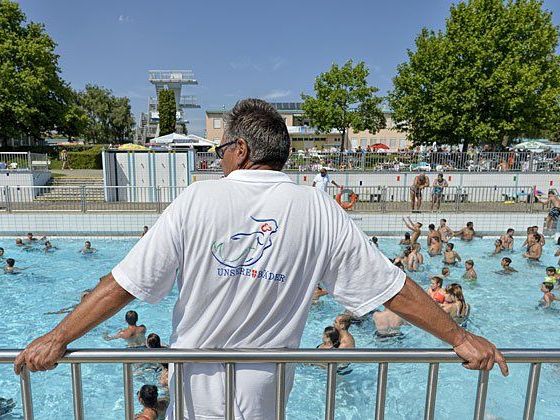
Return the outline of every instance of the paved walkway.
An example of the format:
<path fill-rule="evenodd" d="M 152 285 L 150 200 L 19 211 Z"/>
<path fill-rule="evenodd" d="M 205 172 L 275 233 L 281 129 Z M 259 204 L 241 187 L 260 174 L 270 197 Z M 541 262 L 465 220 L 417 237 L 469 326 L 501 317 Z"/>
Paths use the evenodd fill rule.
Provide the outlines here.
<path fill-rule="evenodd" d="M 66 169 L 64 170 L 50 170 L 54 174 L 58 174 L 73 178 L 103 178 L 103 170 L 87 169 L 80 169 L 70 170 Z"/>

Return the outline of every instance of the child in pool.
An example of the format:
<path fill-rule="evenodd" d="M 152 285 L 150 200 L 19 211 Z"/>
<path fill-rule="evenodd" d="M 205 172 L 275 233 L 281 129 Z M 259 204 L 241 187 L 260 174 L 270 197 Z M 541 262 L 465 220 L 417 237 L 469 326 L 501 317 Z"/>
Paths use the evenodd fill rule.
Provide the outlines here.
<path fill-rule="evenodd" d="M 454 244 L 452 243 L 448 243 L 445 250 L 444 254 L 444 258 L 443 262 L 446 264 L 450 265 L 454 265 L 459 261 L 461 261 L 461 257 L 459 255 L 455 250 L 454 252 Z"/>
<path fill-rule="evenodd" d="M 494 244 L 495 246 L 495 248 L 492 254 L 492 255 L 496 255 L 502 252 L 504 248 L 503 247 L 502 241 L 501 239 L 497 239 Z"/>
<path fill-rule="evenodd" d="M 510 274 L 516 272 L 517 272 L 517 270 L 510 266 L 510 265 L 512 261 L 509 257 L 505 257 L 501 259 L 501 264 L 502 270 L 496 273 L 503 274 Z"/>
<path fill-rule="evenodd" d="M 409 232 L 405 232 L 404 235 L 404 239 L 402 239 L 399 243 L 399 245 L 403 245 L 407 246 L 411 245 L 411 236 Z"/>
<path fill-rule="evenodd" d="M 466 271 L 463 275 L 463 279 L 474 281 L 472 280 L 477 280 L 477 274 L 475 270 L 474 269 L 474 264 L 473 260 L 469 260 L 465 261 L 465 267 Z"/>
<path fill-rule="evenodd" d="M 552 292 L 554 286 L 551 283 L 543 282 L 540 289 L 544 294 L 542 299 L 539 304 L 541 307 L 546 308 L 550 307 L 554 300 L 560 300 L 560 299 L 555 296 Z"/>
<path fill-rule="evenodd" d="M 556 268 L 554 267 L 550 266 L 546 268 L 546 275 L 544 279 L 544 283 L 548 283 L 552 285 L 553 287 L 556 286 L 558 280 L 557 275 Z"/>
<path fill-rule="evenodd" d="M 450 271 L 449 268 L 445 267 L 443 267 L 441 272 L 441 276 L 444 278 L 446 278 L 450 275 Z"/>

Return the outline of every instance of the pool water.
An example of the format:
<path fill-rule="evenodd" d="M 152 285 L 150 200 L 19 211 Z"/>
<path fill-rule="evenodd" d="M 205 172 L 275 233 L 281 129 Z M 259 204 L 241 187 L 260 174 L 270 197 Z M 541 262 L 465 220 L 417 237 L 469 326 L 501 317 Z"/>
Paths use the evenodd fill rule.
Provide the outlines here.
<path fill-rule="evenodd" d="M 0 240 L 0 245 L 6 249 L 5 256 L 16 258 L 16 266 L 28 268 L 18 275 L 0 274 L 0 328 L 2 348 L 20 348 L 39 335 L 51 329 L 65 315 L 43 315 L 78 302 L 81 291 L 91 287 L 119 261 L 135 243 L 136 239 L 93 239 L 93 246 L 99 250 L 95 255 L 82 256 L 79 252 L 84 240 L 55 238 L 51 242 L 60 249 L 48 254 L 16 248 L 12 238 Z M 461 280 L 464 267 L 451 268 L 451 277 L 444 283 L 457 282 L 462 284 L 466 300 L 472 306 L 469 330 L 487 337 L 501 347 L 552 348 L 560 344 L 560 330 L 557 325 L 560 312 L 555 308 L 547 310 L 536 309 L 542 294 L 539 290 L 546 266 L 557 264 L 557 258 L 553 257 L 556 247 L 549 242 L 545 247 L 541 263 L 532 264 L 522 259 L 521 238 L 516 238 L 514 252 L 492 257 L 493 239 L 477 239 L 470 243 L 456 242 L 456 249 L 463 259 L 473 259 L 480 280 L 472 284 Z M 124 418 L 121 364 L 82 365 L 86 418 L 120 419 Z M 423 417 L 428 365 L 396 364 L 389 367 L 386 419 L 413 419 Z M 157 332 L 165 342 L 171 333 L 170 315 L 176 296 L 174 292 L 159 304 L 151 305 L 136 301 L 124 310 L 73 344 L 73 348 L 116 348 L 124 346 L 119 340 L 106 343 L 102 338 L 104 332 L 112 333 L 123 327 L 125 310 L 134 309 L 140 314 L 139 322 L 146 324 L 149 332 Z M 336 407 L 337 419 L 373 419 L 377 369 L 377 365 L 353 365 L 353 372 L 338 378 Z M 441 365 L 440 370 L 435 418 L 472 418 L 478 372 L 467 371 L 458 365 Z M 62 365 L 53 371 L 32 375 L 35 416 L 39 419 L 72 419 L 71 375 L 69 365 Z M 510 377 L 504 379 L 496 369 L 490 376 L 487 406 L 487 418 L 506 419 L 522 417 L 529 365 L 512 365 Z M 322 368 L 299 365 L 287 410 L 289 419 L 319 419 L 324 417 L 326 373 Z M 438 340 L 411 326 L 403 327 L 401 337 L 382 340 L 375 338 L 372 322 L 366 322 L 361 326 L 353 326 L 351 330 L 359 348 L 420 348 L 445 347 Z M 543 365 L 536 411 L 536 419 L 558 418 L 560 406 L 556 391 L 560 382 L 560 367 L 556 365 Z M 311 308 L 301 347 L 314 348 L 321 340 L 322 331 L 344 309 L 327 296 Z M 12 366 L 0 365 L 0 397 L 17 399 L 18 404 L 14 413 L 2 419 L 22 418 L 19 379 L 12 374 Z M 441 272 L 441 257 L 431 258 L 425 254 L 425 270 L 411 276 L 426 288 L 429 282 L 429 275 Z M 394 257 L 400 250 L 396 238 L 379 238 L 380 249 L 389 257 Z M 508 276 L 495 274 L 503 255 L 510 256 L 518 273 Z M 135 390 L 145 383 L 157 383 L 154 371 L 135 374 L 134 382 Z"/>

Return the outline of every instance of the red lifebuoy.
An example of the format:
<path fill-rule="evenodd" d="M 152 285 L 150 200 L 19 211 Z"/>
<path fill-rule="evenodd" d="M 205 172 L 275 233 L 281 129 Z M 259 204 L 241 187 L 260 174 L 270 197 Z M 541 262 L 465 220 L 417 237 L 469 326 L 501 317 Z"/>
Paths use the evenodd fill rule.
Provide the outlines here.
<path fill-rule="evenodd" d="M 358 195 L 354 193 L 354 192 L 350 190 L 350 192 L 349 197 L 350 201 L 342 201 L 342 195 L 344 191 L 345 190 L 341 190 L 336 196 L 336 200 L 339 205 L 344 209 L 346 210 L 350 210 L 358 200 Z"/>

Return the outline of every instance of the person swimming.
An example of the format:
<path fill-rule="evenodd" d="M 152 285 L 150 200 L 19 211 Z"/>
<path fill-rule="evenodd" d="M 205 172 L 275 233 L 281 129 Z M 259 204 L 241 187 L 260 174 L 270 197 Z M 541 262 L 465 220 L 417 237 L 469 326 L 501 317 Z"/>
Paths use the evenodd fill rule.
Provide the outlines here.
<path fill-rule="evenodd" d="M 44 244 L 44 248 L 43 249 L 45 253 L 52 252 L 58 249 L 58 247 L 52 245 L 50 241 L 47 240 Z"/>
<path fill-rule="evenodd" d="M 141 237 L 143 237 L 147 234 L 149 229 L 148 226 L 143 226 L 143 231 L 141 235 Z"/>
<path fill-rule="evenodd" d="M 549 308 L 555 300 L 560 300 L 559 298 L 555 296 L 552 292 L 554 286 L 550 283 L 546 282 L 543 282 L 540 289 L 543 293 L 543 297 L 539 303 L 539 307 L 540 306 L 544 308 Z"/>
<path fill-rule="evenodd" d="M 90 241 L 85 241 L 84 246 L 79 252 L 83 255 L 90 254 L 97 252 L 97 249 L 93 248 Z"/>
<path fill-rule="evenodd" d="M 469 311 L 469 307 L 464 298 L 461 285 L 454 283 L 446 287 L 445 292 L 446 292 L 445 301 L 442 305 L 442 309 L 450 315 L 454 321 L 461 325 L 465 325 L 468 317 Z"/>
<path fill-rule="evenodd" d="M 127 347 L 144 347 L 146 339 L 145 334 L 147 329 L 145 325 L 136 325 L 138 321 L 138 312 L 131 310 L 126 313 L 125 317 L 128 327 L 120 331 L 116 334 L 112 336 L 106 333 L 104 335 L 104 339 L 108 341 L 119 339 L 124 339 L 127 343 Z"/>
<path fill-rule="evenodd" d="M 5 260 L 4 254 L 5 252 L 4 248 L 0 247 L 0 260 L 3 261 Z"/>
<path fill-rule="evenodd" d="M 400 336 L 402 334 L 400 330 L 400 326 L 406 325 L 406 321 L 396 314 L 388 309 L 384 309 L 383 311 L 375 310 L 372 316 L 372 319 L 376 328 L 375 336 L 382 339 Z"/>
<path fill-rule="evenodd" d="M 86 297 L 90 294 L 92 289 L 88 289 L 83 292 L 82 293 L 80 297 L 80 302 L 71 306 L 60 309 L 57 311 L 52 311 L 44 313 L 44 315 L 51 315 L 69 313 L 73 311 L 78 305 L 78 304 L 83 302 Z"/>
<path fill-rule="evenodd" d="M 444 258 L 443 260 L 444 264 L 450 265 L 454 265 L 458 262 L 461 261 L 461 257 L 459 255 L 455 250 L 454 252 L 454 244 L 452 243 L 447 243 L 446 248 L 444 254 Z"/>
<path fill-rule="evenodd" d="M 4 267 L 4 272 L 7 274 L 17 274 L 23 270 L 27 269 L 26 268 L 15 267 L 15 260 L 12 258 L 7 258 L 6 260 L 6 264 Z"/>
<path fill-rule="evenodd" d="M 477 280 L 477 274 L 475 270 L 474 269 L 474 264 L 473 260 L 466 260 L 465 263 L 465 272 L 463 275 L 463 279 L 473 281 L 473 280 Z"/>
<path fill-rule="evenodd" d="M 474 226 L 473 222 L 467 222 L 466 226 L 460 230 L 454 233 L 455 236 L 459 236 L 461 240 L 465 241 L 469 241 L 473 240 L 473 238 L 477 237 L 481 238 L 482 236 L 475 233 Z"/>
<path fill-rule="evenodd" d="M 494 243 L 495 248 L 491 255 L 496 255 L 502 252 L 504 248 L 503 247 L 503 243 L 501 239 L 497 239 Z"/>
<path fill-rule="evenodd" d="M 411 236 L 409 232 L 405 232 L 404 234 L 404 238 L 400 240 L 399 245 L 411 246 Z"/>
<path fill-rule="evenodd" d="M 337 329 L 332 326 L 324 327 L 324 331 L 322 337 L 322 343 L 316 347 L 322 349 L 328 349 L 339 348 L 340 344 L 340 335 Z"/>
<path fill-rule="evenodd" d="M 445 279 L 446 278 L 450 275 L 450 271 L 448 267 L 443 267 L 441 273 L 441 277 Z"/>
<path fill-rule="evenodd" d="M 505 250 L 512 250 L 513 248 L 514 240 L 514 236 L 515 230 L 512 228 L 508 228 L 505 234 L 500 237 L 500 239 L 502 242 L 502 248 Z"/>
<path fill-rule="evenodd" d="M 546 268 L 546 275 L 543 282 L 551 284 L 553 287 L 556 286 L 558 279 L 557 271 L 555 267 L 551 266 L 550 266 Z"/>
<path fill-rule="evenodd" d="M 427 253 L 431 256 L 441 255 L 442 251 L 442 244 L 441 239 L 437 236 L 435 236 L 431 238 L 429 248 Z"/>
<path fill-rule="evenodd" d="M 518 272 L 518 271 L 509 265 L 513 262 L 512 261 L 509 257 L 506 257 L 502 258 L 500 263 L 502 268 L 502 270 L 498 271 L 496 271 L 497 274 L 508 275 L 512 273 Z"/>
<path fill-rule="evenodd" d="M 442 304 L 445 300 L 445 293 L 442 287 L 443 285 L 443 279 L 439 276 L 431 276 L 431 282 L 430 286 L 427 290 L 428 295 L 436 302 Z"/>
<path fill-rule="evenodd" d="M 376 236 L 372 236 L 370 239 L 370 243 L 371 243 L 377 247 L 379 247 L 378 242 L 378 238 Z"/>

